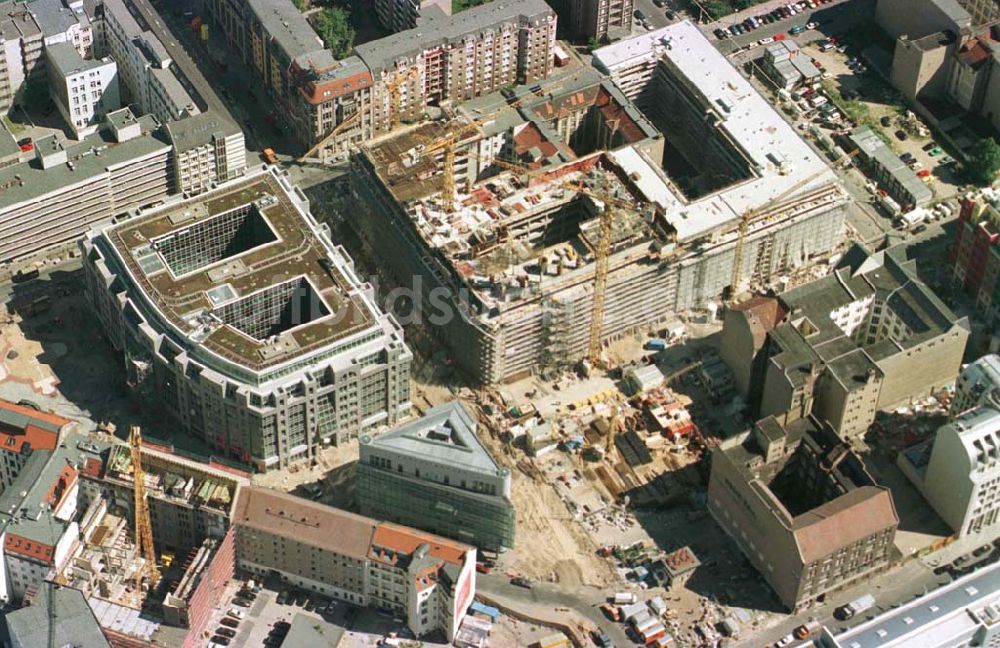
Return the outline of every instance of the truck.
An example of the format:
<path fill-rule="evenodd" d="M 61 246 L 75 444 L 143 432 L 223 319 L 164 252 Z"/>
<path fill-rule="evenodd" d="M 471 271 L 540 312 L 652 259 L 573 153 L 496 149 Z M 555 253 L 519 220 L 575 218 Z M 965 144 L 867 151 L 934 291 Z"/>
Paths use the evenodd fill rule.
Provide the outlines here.
<path fill-rule="evenodd" d="M 645 348 L 646 350 L 661 351 L 667 348 L 668 344 L 667 340 L 660 338 L 652 338 L 646 341 Z"/>
<path fill-rule="evenodd" d="M 272 148 L 265 148 L 262 152 L 263 159 L 270 164 L 278 164 L 279 160 L 277 156 Z"/>
<path fill-rule="evenodd" d="M 602 611 L 608 619 L 614 622 L 621 622 L 623 619 L 621 609 L 614 605 L 605 603 L 601 607 Z"/>
<path fill-rule="evenodd" d="M 849 619 L 870 609 L 875 606 L 875 598 L 870 594 L 866 594 L 842 606 L 835 611 L 841 619 Z"/>
<path fill-rule="evenodd" d="M 636 595 L 632 592 L 619 592 L 614 594 L 613 600 L 616 605 L 627 605 L 634 604 L 637 599 Z"/>

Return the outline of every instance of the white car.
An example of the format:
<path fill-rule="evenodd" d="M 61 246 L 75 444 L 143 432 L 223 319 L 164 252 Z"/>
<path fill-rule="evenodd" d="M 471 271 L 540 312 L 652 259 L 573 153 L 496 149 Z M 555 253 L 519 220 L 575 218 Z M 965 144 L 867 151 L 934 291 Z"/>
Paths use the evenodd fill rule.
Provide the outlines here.
<path fill-rule="evenodd" d="M 788 646 L 793 643 L 795 639 L 792 633 L 786 635 L 780 639 L 774 644 L 776 648 L 784 648 Z"/>
<path fill-rule="evenodd" d="M 227 615 L 234 618 L 238 620 L 243 620 L 245 617 L 245 612 L 237 608 L 233 607 L 228 610 Z"/>
<path fill-rule="evenodd" d="M 772 37 L 767 37 L 762 39 L 757 43 L 760 45 L 766 45 L 774 42 L 774 38 Z"/>
<path fill-rule="evenodd" d="M 806 28 L 809 30 L 814 30 L 818 28 L 819 27 L 819 23 L 814 21 L 806 24 Z"/>

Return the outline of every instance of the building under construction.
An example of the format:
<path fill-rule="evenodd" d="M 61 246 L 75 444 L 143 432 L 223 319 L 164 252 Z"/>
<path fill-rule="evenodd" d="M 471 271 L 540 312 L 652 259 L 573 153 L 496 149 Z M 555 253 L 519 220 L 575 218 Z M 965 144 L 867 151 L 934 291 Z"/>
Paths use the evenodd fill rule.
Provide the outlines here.
<path fill-rule="evenodd" d="M 483 383 L 514 379 L 534 370 L 572 363 L 588 355 L 602 214 L 611 209 L 612 226 L 601 338 L 606 340 L 719 298 L 724 291 L 764 285 L 834 249 L 841 240 L 846 199 L 830 169 L 692 25 L 680 22 L 656 72 L 661 111 L 649 116 L 663 134 L 650 137 L 639 127 L 634 138 L 605 138 L 601 147 L 578 135 L 594 114 L 603 126 L 592 131 L 617 133 L 648 122 L 621 93 L 595 112 L 583 90 L 564 100 L 536 90 L 538 106 L 528 124 L 499 110 L 464 126 L 446 125 L 455 133 L 494 133 L 510 121 L 499 159 L 512 157 L 525 166 L 518 140 L 530 131 L 535 139 L 527 151 L 529 159 L 547 158 L 542 166 L 491 168 L 473 181 L 468 173 L 448 177 L 448 161 L 439 165 L 438 146 L 422 128 L 371 144 L 353 159 L 352 188 L 359 210 L 353 221 L 372 250 L 401 282 L 421 296 L 419 319 L 442 333 L 458 363 Z M 473 146 L 452 153 L 451 170 L 463 170 L 462 155 L 475 156 Z M 568 104 L 574 119 L 556 119 Z"/>

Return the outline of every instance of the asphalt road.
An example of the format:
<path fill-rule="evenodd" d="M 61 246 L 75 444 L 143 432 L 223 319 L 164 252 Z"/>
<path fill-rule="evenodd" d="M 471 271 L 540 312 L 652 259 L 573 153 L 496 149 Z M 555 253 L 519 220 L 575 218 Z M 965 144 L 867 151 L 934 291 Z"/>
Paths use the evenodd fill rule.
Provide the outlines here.
<path fill-rule="evenodd" d="M 810 30 L 796 36 L 796 40 L 810 41 L 843 32 L 857 20 L 874 14 L 874 0 L 837 0 L 836 2 L 821 6 L 814 10 L 798 14 L 787 19 L 764 25 L 750 32 L 737 37 L 719 41 L 711 32 L 716 28 L 727 27 L 744 20 L 748 17 L 765 13 L 788 2 L 774 1 L 762 4 L 745 11 L 725 17 L 721 20 L 702 25 L 702 30 L 716 45 L 723 53 L 728 54 L 749 44 L 782 33 L 787 33 L 794 25 L 803 25 L 812 21 L 820 22 L 820 28 L 815 31 Z"/>

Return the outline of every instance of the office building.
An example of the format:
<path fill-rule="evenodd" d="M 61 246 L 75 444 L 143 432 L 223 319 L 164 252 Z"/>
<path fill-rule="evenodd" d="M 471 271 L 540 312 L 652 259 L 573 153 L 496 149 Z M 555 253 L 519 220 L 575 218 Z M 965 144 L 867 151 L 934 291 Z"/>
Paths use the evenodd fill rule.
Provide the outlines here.
<path fill-rule="evenodd" d="M 78 139 L 97 131 L 101 122 L 108 113 L 119 109 L 121 104 L 117 63 L 110 58 L 84 60 L 72 45 L 65 43 L 56 43 L 45 48 L 51 94 L 58 109 Z"/>
<path fill-rule="evenodd" d="M 869 126 L 860 126 L 851 132 L 848 139 L 854 150 L 858 151 L 857 157 L 858 163 L 868 176 L 877 182 L 900 207 L 903 213 L 927 204 L 933 200 L 933 192 L 911 168 L 899 158 Z"/>
<path fill-rule="evenodd" d="M 328 230 L 314 220 L 305 195 L 273 167 L 243 180 L 231 181 L 196 198 L 175 199 L 162 206 L 141 210 L 129 219 L 92 230 L 82 243 L 88 297 L 113 346 L 124 354 L 128 383 L 148 404 L 162 407 L 183 431 L 204 441 L 214 452 L 264 470 L 312 457 L 323 444 L 340 443 L 364 431 L 395 423 L 410 412 L 409 366 L 412 358 L 398 323 L 375 307 L 371 287 L 359 279 L 344 249 L 331 243 Z"/>
<path fill-rule="evenodd" d="M 955 391 L 949 406 L 949 413 L 954 416 L 980 405 L 988 405 L 1000 411 L 1000 357 L 994 354 L 990 354 L 981 357 L 975 361 L 964 366 L 959 374 L 955 384 Z"/>
<path fill-rule="evenodd" d="M 240 568 L 261 576 L 280 575 L 288 584 L 359 606 L 372 607 L 405 617 L 409 629 L 418 637 L 440 630 L 451 642 L 475 594 L 475 576 L 476 550 L 472 547 L 404 527 L 376 521 L 290 495 L 257 487 L 240 489 L 233 520 L 235 529 L 237 562 Z"/>
<path fill-rule="evenodd" d="M 992 406 L 978 406 L 960 413 L 952 420 L 939 428 L 931 443 L 924 443 L 900 453 L 897 463 L 910 480 L 914 483 L 941 518 L 952 528 L 958 537 L 981 533 L 988 540 L 996 535 L 1000 520 L 1000 412 Z"/>
<path fill-rule="evenodd" d="M 376 15 L 382 26 L 392 32 L 397 32 L 415 28 L 424 25 L 428 19 L 433 20 L 440 17 L 452 15 L 452 0 L 374 0 L 372 4 Z"/>
<path fill-rule="evenodd" d="M 518 0 L 482 4 L 448 17 L 436 11 L 421 26 L 356 46 L 354 55 L 338 61 L 322 46 L 313 29 L 289 0 L 211 0 L 206 7 L 228 42 L 261 85 L 262 90 L 274 98 L 279 113 L 301 143 L 308 148 L 319 143 L 336 128 L 341 127 L 336 137 L 325 145 L 329 153 L 346 154 L 356 145 L 390 129 L 396 121 L 421 118 L 428 106 L 449 100 L 456 102 L 490 93 L 513 84 L 533 83 L 548 76 L 552 68 L 557 16 L 543 0 Z"/>
<path fill-rule="evenodd" d="M 175 191 L 190 195 L 195 195 L 242 176 L 247 168 L 246 150 L 243 133 L 234 123 L 215 112 L 206 112 L 165 123 L 164 128 L 167 139 L 172 146 L 172 167 Z"/>
<path fill-rule="evenodd" d="M 635 6 L 634 0 L 551 0 L 552 4 L 573 38 L 579 41 L 584 42 L 594 39 L 599 42 L 604 42 L 628 37 L 631 31 Z"/>
<path fill-rule="evenodd" d="M 820 648 L 909 648 L 913 646 L 924 648 L 955 648 L 961 646 L 978 646 L 994 648 L 1000 643 L 1000 565 L 992 564 L 981 567 L 971 574 L 964 576 L 899 605 L 894 605 L 853 627 L 837 632 L 827 626 L 814 643 Z"/>
<path fill-rule="evenodd" d="M 917 276 L 913 259 L 907 259 L 907 248 L 899 247 L 873 254 L 856 244 L 845 253 L 831 274 L 773 297 L 760 297 L 727 313 L 721 341 L 721 356 L 734 371 L 736 384 L 746 396 L 752 417 L 775 416 L 786 423 L 811 414 L 831 424 L 845 440 L 865 433 L 878 412 L 933 393 L 952 383 L 957 377 L 969 332 L 967 319 L 955 316 Z"/>
<path fill-rule="evenodd" d="M 839 589 L 864 582 L 888 567 L 893 557 L 893 541 L 899 520 L 889 490 L 876 484 L 860 459 L 841 442 L 833 430 L 811 418 L 797 420 L 785 427 L 772 417 L 758 421 L 752 430 L 725 441 L 713 451 L 707 506 L 712 516 L 789 609 L 796 612 Z"/>
<path fill-rule="evenodd" d="M 355 495 L 361 513 L 369 517 L 414 527 L 491 551 L 514 547 L 515 511 L 510 500 L 511 476 L 507 468 L 499 466 L 477 437 L 475 421 L 460 403 L 453 402 L 432 408 L 421 418 L 375 437 L 364 435 L 361 440 Z"/>
<path fill-rule="evenodd" d="M 352 159 L 351 189 L 360 218 L 353 220 L 366 244 L 387 262 L 387 269 L 407 286 L 416 275 L 427 300 L 425 314 L 446 310 L 438 329 L 458 363 L 481 383 L 513 379 L 538 369 L 577 363 L 588 351 L 595 252 L 604 192 L 617 196 L 617 218 L 605 299 L 604 339 L 612 339 L 651 323 L 672 319 L 675 313 L 719 299 L 733 279 L 739 217 L 745 210 L 768 205 L 767 216 L 754 223 L 745 237 L 738 281 L 744 286 L 769 284 L 771 279 L 830 252 L 840 243 L 846 198 L 831 170 L 690 22 L 670 27 L 673 44 L 655 68 L 661 107 L 643 117 L 621 92 L 606 92 L 604 83 L 563 92 L 558 86 L 518 107 L 530 120 L 502 114 L 487 120 L 475 137 L 466 124 L 434 123 L 369 145 Z M 500 158 L 517 151 L 518 166 L 536 164 L 527 187 L 522 172 L 470 172 L 477 142 L 510 128 L 513 133 Z M 449 211 L 442 189 L 442 168 L 435 156 L 419 154 L 423 143 L 444 138 L 454 130 L 469 137 L 456 143 L 455 210 Z M 687 160 L 683 169 L 673 163 L 679 156 Z M 694 86 L 698 94 L 679 89 Z"/>
<path fill-rule="evenodd" d="M 34 159 L 0 168 L 0 260 L 10 260 L 58 243 L 78 238 L 95 224 L 139 206 L 155 204 L 172 192 L 170 166 L 171 148 L 152 116 L 136 118 L 126 109 L 107 115 L 105 128 L 75 144 L 63 144 L 52 135 L 36 141 Z"/>
<path fill-rule="evenodd" d="M 154 33 L 141 25 L 124 0 L 103 0 L 103 26 L 105 50 L 118 64 L 122 94 L 131 102 L 138 105 L 143 114 L 153 114 L 162 124 L 200 113 L 197 103 L 178 78 L 175 64 L 169 53 Z"/>

